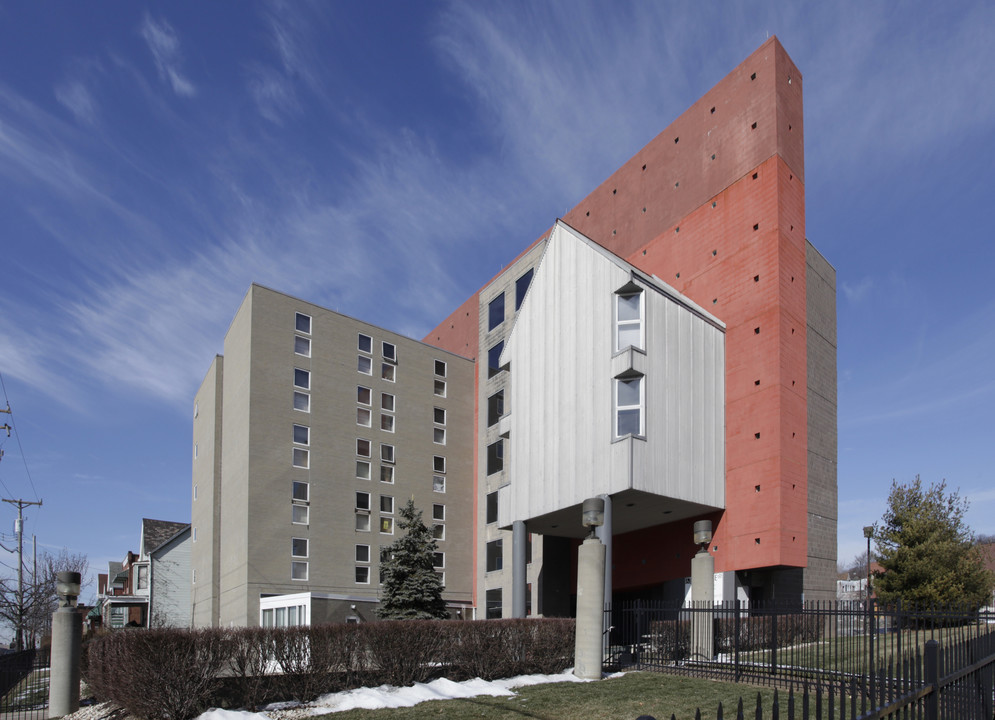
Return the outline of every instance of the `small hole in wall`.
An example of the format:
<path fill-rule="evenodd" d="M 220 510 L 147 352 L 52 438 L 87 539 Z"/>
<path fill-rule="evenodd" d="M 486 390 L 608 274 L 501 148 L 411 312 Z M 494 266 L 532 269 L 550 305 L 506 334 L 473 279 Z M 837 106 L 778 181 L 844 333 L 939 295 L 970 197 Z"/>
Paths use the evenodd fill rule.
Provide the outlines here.
<path fill-rule="evenodd" d="M 796 432 L 792 432 L 792 438 L 794 439 L 796 436 Z"/>
<path fill-rule="evenodd" d="M 793 282 L 794 282 L 794 276 L 791 276 L 790 281 Z"/>
<path fill-rule="evenodd" d="M 756 538 L 755 539 L 755 544 L 758 545 L 759 545 L 761 541 L 759 537 L 758 537 Z"/>
<path fill-rule="evenodd" d="M 713 200 L 711 207 L 714 208 L 717 206 L 717 203 L 714 201 Z"/>
<path fill-rule="evenodd" d="M 759 224 L 757 223 L 758 224 L 754 224 L 753 229 L 755 231 L 757 231 L 759 228 Z"/>
<path fill-rule="evenodd" d="M 679 233 L 681 227 L 677 226 L 675 228 L 675 233 Z"/>
<path fill-rule="evenodd" d="M 587 217 L 590 217 L 590 211 L 587 211 L 586 214 Z"/>
<path fill-rule="evenodd" d="M 679 141 L 679 137 L 675 137 L 674 139 L 674 143 L 677 144 Z"/>
<path fill-rule="evenodd" d="M 613 236 L 616 235 L 617 231 L 614 229 L 613 228 L 612 233 Z"/>
<path fill-rule="evenodd" d="M 792 84 L 792 77 L 790 76 L 788 76 L 788 81 L 787 81 L 789 85 Z"/>
<path fill-rule="evenodd" d="M 795 380 L 792 380 L 791 384 L 793 388 L 795 385 Z"/>
<path fill-rule="evenodd" d="M 642 210 L 643 213 L 647 212 L 646 211 L 646 207 L 643 207 Z"/>
<path fill-rule="evenodd" d="M 713 114 L 714 114 L 716 109 L 714 106 L 710 109 L 710 113 Z"/>
<path fill-rule="evenodd" d="M 793 491 L 796 487 L 796 484 L 794 483 L 792 483 L 792 489 Z"/>
<path fill-rule="evenodd" d="M 759 386 L 760 384 L 760 380 L 758 379 L 756 380 L 755 381 L 755 386 Z"/>
<path fill-rule="evenodd" d="M 760 439 L 761 435 L 762 434 L 758 432 L 756 433 L 755 434 L 755 439 Z"/>
<path fill-rule="evenodd" d="M 788 129 L 790 131 L 792 130 L 792 126 L 793 125 L 789 124 Z"/>
<path fill-rule="evenodd" d="M 716 156 L 717 155 L 713 154 L 711 156 L 711 160 L 715 161 Z"/>
<path fill-rule="evenodd" d="M 642 253 L 644 257 L 646 255 L 647 251 L 644 249 Z"/>
<path fill-rule="evenodd" d="M 756 180 L 758 177 L 758 173 L 754 172 L 752 176 L 752 179 Z"/>
<path fill-rule="evenodd" d="M 761 486 L 760 485 L 756 485 L 755 488 L 755 492 L 759 493 L 760 491 Z"/>
<path fill-rule="evenodd" d="M 753 279 L 755 283 L 756 282 L 759 282 L 759 275 L 755 275 Z"/>
<path fill-rule="evenodd" d="M 793 225 L 794 224 L 790 225 L 790 231 L 793 231 Z"/>
<path fill-rule="evenodd" d="M 617 189 L 613 189 L 612 193 L 614 196 L 617 192 Z"/>
<path fill-rule="evenodd" d="M 680 277 L 680 272 L 677 272 L 675 276 L 678 280 Z"/>
<path fill-rule="evenodd" d="M 717 304 L 717 298 L 713 298 L 713 304 Z"/>
<path fill-rule="evenodd" d="M 678 188 L 679 186 L 679 181 L 677 182 L 675 182 L 675 186 L 673 187 Z"/>
<path fill-rule="evenodd" d="M 756 78 L 756 73 L 752 73 L 751 76 L 751 81 L 754 81 Z"/>
<path fill-rule="evenodd" d="M 757 122 L 753 122 L 750 128 L 754 130 L 757 129 Z"/>
<path fill-rule="evenodd" d="M 793 174 L 790 174 L 789 172 L 789 181 L 792 180 L 793 180 Z"/>
<path fill-rule="evenodd" d="M 713 552 L 717 552 L 718 551 L 718 547 L 719 546 L 715 545 L 713 547 Z"/>
<path fill-rule="evenodd" d="M 760 334 L 760 327 L 756 327 L 754 330 L 755 334 Z"/>
<path fill-rule="evenodd" d="M 712 254 L 714 256 L 716 256 L 718 251 L 713 249 Z"/>
<path fill-rule="evenodd" d="M 791 328 L 791 334 L 793 335 L 795 331 L 795 329 L 793 328 Z"/>
<path fill-rule="evenodd" d="M 645 163 L 642 167 L 642 170 L 645 171 L 647 167 L 647 166 Z"/>

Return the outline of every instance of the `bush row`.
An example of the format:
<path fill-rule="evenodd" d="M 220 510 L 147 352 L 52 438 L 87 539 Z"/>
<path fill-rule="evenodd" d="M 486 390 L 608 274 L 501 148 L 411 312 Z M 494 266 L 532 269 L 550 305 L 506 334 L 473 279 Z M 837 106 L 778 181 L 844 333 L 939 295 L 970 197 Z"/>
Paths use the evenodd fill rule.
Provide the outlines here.
<path fill-rule="evenodd" d="M 148 720 L 188 720 L 210 706 L 254 709 L 269 701 L 294 699 L 307 703 L 322 694 L 358 687 L 386 684 L 401 686 L 444 676 L 456 681 L 478 677 L 488 680 L 524 674 L 559 672 L 573 663 L 574 620 L 563 619 L 467 621 L 391 621 L 354 625 L 324 625 L 311 627 L 190 630 L 127 630 L 108 633 L 88 642 L 83 663 L 84 678 L 98 700 L 115 702 L 133 715 Z"/>

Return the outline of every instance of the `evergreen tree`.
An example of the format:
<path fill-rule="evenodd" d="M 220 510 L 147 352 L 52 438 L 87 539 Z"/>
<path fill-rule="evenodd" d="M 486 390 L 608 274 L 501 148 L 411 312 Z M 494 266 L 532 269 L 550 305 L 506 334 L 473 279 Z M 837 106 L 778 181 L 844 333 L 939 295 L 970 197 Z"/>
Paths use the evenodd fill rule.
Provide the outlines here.
<path fill-rule="evenodd" d="M 979 608 L 991 598 L 995 577 L 986 569 L 972 534 L 964 519 L 969 502 L 955 491 L 947 493 L 945 481 L 924 488 L 918 476 L 910 485 L 900 485 L 893 480 L 886 511 L 874 534 L 880 563 L 885 571 L 873 582 L 878 598 L 887 603 L 898 601 L 919 606 L 938 604 L 947 604 Z"/>
<path fill-rule="evenodd" d="M 404 507 L 400 509 L 398 526 L 403 535 L 382 551 L 381 567 L 382 579 L 381 602 L 376 612 L 381 619 L 444 619 L 448 616 L 442 596 L 443 585 L 434 566 L 434 555 L 437 551 L 437 545 L 431 531 L 422 521 L 422 512 L 416 509 L 410 498 Z"/>

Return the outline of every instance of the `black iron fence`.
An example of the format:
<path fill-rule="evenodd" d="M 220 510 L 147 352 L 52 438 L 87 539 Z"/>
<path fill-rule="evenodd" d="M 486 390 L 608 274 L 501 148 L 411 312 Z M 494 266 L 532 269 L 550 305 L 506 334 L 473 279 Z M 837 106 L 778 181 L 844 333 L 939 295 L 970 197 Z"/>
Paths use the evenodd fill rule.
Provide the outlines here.
<path fill-rule="evenodd" d="M 730 680 L 777 687 L 787 692 L 768 717 L 839 718 L 911 717 L 992 720 L 995 677 L 995 617 L 962 608 L 916 608 L 867 605 L 863 602 L 749 606 L 737 602 L 714 606 L 635 602 L 606 607 L 606 663 L 610 666 Z M 751 717 L 762 717 L 759 710 L 750 710 Z"/>
<path fill-rule="evenodd" d="M 47 717 L 47 712 L 49 693 L 49 651 L 45 650 L 28 650 L 0 655 L 0 716 L 5 720 L 15 720 Z"/>

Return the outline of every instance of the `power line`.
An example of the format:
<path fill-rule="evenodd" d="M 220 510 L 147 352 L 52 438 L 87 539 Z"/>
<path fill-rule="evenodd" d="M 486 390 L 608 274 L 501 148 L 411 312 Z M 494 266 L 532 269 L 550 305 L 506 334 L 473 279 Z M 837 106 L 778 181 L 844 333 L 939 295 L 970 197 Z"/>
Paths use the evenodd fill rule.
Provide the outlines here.
<path fill-rule="evenodd" d="M 18 446 L 18 447 L 33 494 L 36 500 L 39 499 L 27 462 L 26 458 L 16 425 L 3 379 L 2 373 L 0 373 L 0 388 L 2 388 L 6 405 L 6 410 L 0 410 L 0 411 L 10 415 L 10 425 L 7 429 L 8 437 L 12 429 Z M 12 494 L 1 479 L 0 483 L 8 495 Z"/>

